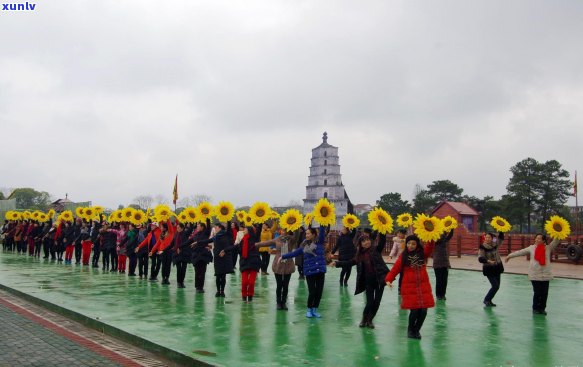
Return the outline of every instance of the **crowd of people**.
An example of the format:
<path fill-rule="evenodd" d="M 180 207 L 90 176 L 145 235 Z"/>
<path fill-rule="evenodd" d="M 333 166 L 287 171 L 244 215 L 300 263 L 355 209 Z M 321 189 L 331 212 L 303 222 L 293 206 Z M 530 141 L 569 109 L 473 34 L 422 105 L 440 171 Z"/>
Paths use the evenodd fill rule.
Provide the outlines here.
<path fill-rule="evenodd" d="M 161 274 L 162 285 L 169 285 L 172 267 L 176 266 L 176 283 L 178 288 L 185 288 L 184 280 L 191 264 L 194 270 L 194 286 L 197 293 L 204 293 L 205 278 L 208 264 L 213 264 L 216 287 L 215 297 L 225 297 L 226 276 L 237 270 L 241 272 L 241 296 L 243 302 L 253 302 L 255 281 L 258 274 L 267 275 L 271 256 L 274 255 L 271 268 L 276 280 L 276 302 L 278 310 L 288 310 L 287 302 L 289 285 L 292 274 L 297 270 L 300 279 L 306 281 L 308 290 L 306 318 L 321 318 L 319 308 L 323 292 L 327 265 L 341 268 L 339 282 L 341 287 L 347 287 L 353 266 L 357 272 L 355 294 L 366 293 L 366 302 L 359 327 L 375 328 L 373 321 L 379 309 L 385 286 L 392 287 L 397 276 L 402 309 L 410 310 L 408 332 L 408 338 L 421 339 L 420 331 L 429 308 L 434 307 L 435 301 L 426 267 L 428 258 L 432 257 L 435 276 L 435 296 L 438 301 L 445 301 L 448 280 L 449 258 L 448 244 L 454 230 L 444 232 L 438 240 L 424 242 L 416 235 L 400 228 L 393 237 L 389 255 L 395 262 L 391 270 L 382 255 L 387 246 L 387 234 L 381 234 L 368 228 L 356 229 L 342 228 L 331 244 L 330 227 L 311 228 L 311 224 L 291 232 L 277 227 L 277 221 L 271 220 L 262 224 L 248 225 L 235 221 L 211 223 L 210 219 L 196 224 L 169 220 L 136 225 L 129 223 L 108 223 L 102 215 L 90 222 L 79 218 L 71 222 L 65 221 L 58 224 L 49 221 L 42 223 L 32 220 L 5 221 L 1 229 L 4 251 L 37 257 L 69 265 L 76 264 L 101 268 L 103 272 L 114 272 L 155 282 Z M 558 239 L 547 245 L 546 235 L 538 234 L 532 246 L 508 255 L 505 261 L 518 256 L 531 255 L 529 276 L 533 287 L 533 313 L 545 315 L 549 284 L 552 277 L 550 266 L 550 254 L 557 244 Z M 483 301 L 485 307 L 494 307 L 493 299 L 500 287 L 500 279 L 505 267 L 497 250 L 505 236 L 489 233 L 484 235 L 479 247 L 478 259 L 491 286 Z M 337 253 L 337 260 L 332 260 L 331 255 Z"/>

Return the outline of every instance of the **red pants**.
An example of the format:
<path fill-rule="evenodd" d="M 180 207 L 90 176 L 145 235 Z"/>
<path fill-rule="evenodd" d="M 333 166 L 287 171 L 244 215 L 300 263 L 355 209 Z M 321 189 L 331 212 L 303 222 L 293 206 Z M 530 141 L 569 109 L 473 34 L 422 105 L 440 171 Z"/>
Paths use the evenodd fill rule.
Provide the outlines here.
<path fill-rule="evenodd" d="M 73 255 L 74 249 L 75 248 L 74 245 L 70 245 L 66 247 L 65 256 L 65 261 L 71 261 Z"/>
<path fill-rule="evenodd" d="M 118 255 L 118 271 L 124 271 L 125 273 L 126 267 L 126 262 L 127 256 L 125 255 Z"/>
<path fill-rule="evenodd" d="M 242 271 L 242 296 L 245 297 L 250 296 L 254 296 L 254 288 L 257 274 L 258 270 L 244 270 L 246 271 Z"/>
<path fill-rule="evenodd" d="M 89 265 L 89 261 L 93 244 L 92 243 L 91 241 L 86 240 L 82 242 L 82 264 L 85 265 Z"/>

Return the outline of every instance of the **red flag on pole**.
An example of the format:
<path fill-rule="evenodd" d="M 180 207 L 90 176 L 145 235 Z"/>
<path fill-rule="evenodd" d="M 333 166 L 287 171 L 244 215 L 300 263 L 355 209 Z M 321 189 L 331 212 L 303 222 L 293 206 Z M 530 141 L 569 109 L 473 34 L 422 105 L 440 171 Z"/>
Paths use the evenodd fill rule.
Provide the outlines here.
<path fill-rule="evenodd" d="M 178 195 L 177 180 L 177 175 L 176 175 L 174 187 L 173 192 L 173 203 L 175 206 L 178 199 Z"/>

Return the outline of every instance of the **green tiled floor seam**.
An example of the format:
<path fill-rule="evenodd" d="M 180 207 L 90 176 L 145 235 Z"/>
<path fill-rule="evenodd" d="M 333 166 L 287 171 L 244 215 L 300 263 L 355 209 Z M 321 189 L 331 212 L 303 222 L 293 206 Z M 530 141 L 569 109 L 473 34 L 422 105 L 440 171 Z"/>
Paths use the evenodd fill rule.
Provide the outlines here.
<path fill-rule="evenodd" d="M 118 339 L 140 348 L 145 349 L 154 354 L 159 355 L 175 363 L 191 366 L 207 367 L 212 365 L 162 346 L 107 324 L 44 300 L 35 297 L 0 283 L 0 289 L 1 289 L 34 304 L 45 308 L 51 311 L 73 320 L 102 333 Z"/>

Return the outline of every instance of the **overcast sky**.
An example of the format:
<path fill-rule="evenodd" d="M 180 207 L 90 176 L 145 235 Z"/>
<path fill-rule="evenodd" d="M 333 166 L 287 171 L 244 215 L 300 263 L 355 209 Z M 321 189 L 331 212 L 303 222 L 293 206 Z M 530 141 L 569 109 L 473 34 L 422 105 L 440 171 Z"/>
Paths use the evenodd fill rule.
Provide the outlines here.
<path fill-rule="evenodd" d="M 556 159 L 570 172 L 583 171 L 581 148 L 583 140 L 583 2 L 578 0 L 548 1 L 280 1 L 196 1 L 40 0 L 35 11 L 14 13 L 0 12 L 0 187 L 31 187 L 62 197 L 113 207 L 128 204 L 139 194 L 163 194 L 170 198 L 175 174 L 179 175 L 179 196 L 202 193 L 243 206 L 258 200 L 281 205 L 304 198 L 312 148 L 320 144 L 323 131 L 328 131 L 330 144 L 338 146 L 343 180 L 352 203 L 373 203 L 385 192 L 399 192 L 410 201 L 415 184 L 426 185 L 437 179 L 450 179 L 472 196 L 503 195 L 510 176 L 509 167 L 529 156 L 541 161 Z"/>

